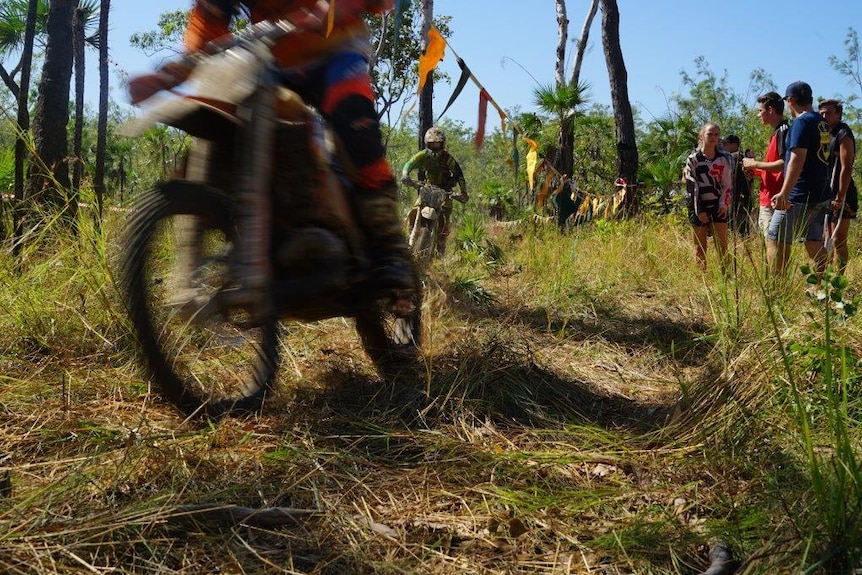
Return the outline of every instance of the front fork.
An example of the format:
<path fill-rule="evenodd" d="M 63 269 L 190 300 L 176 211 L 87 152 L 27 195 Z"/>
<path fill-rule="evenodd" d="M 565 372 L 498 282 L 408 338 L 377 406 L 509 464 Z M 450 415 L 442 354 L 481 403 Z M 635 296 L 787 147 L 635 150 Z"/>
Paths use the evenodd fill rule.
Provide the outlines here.
<path fill-rule="evenodd" d="M 275 134 L 277 119 L 275 112 L 276 82 L 273 74 L 267 73 L 262 80 L 259 88 L 246 102 L 239 114 L 245 125 L 240 132 L 237 144 L 237 156 L 238 168 L 234 187 L 237 223 L 236 257 L 234 273 L 240 287 L 252 291 L 266 290 L 270 287 L 273 272 L 270 251 L 273 202 L 271 194 L 272 184 L 272 153 L 275 143 Z"/>
<path fill-rule="evenodd" d="M 255 322 L 270 313 L 267 296 L 273 277 L 270 255 L 272 216 L 272 153 L 277 119 L 274 111 L 275 83 L 264 81 L 261 86 L 244 104 L 238 114 L 244 124 L 237 137 L 235 161 L 237 167 L 234 182 L 212 182 L 216 185 L 225 185 L 233 190 L 237 231 L 229 271 L 233 286 L 219 297 L 223 305 L 248 309 Z M 198 316 L 202 303 L 196 300 L 194 273 L 202 262 L 203 228 L 198 216 L 181 216 L 176 219 L 174 230 L 175 254 L 175 277 L 180 279 L 173 297 L 176 304 L 189 316 Z M 213 159 L 211 155 L 212 142 L 196 139 L 190 148 L 185 178 L 191 181 L 208 183 Z"/>
<path fill-rule="evenodd" d="M 191 290 L 195 289 L 194 274 L 202 262 L 202 255 L 203 227 L 198 216 L 188 215 L 178 215 L 173 226 L 174 242 L 174 261 L 175 269 L 173 275 L 177 282 L 174 298 L 181 304 L 185 304 L 189 298 L 193 296 Z M 195 138 L 190 146 L 187 158 L 184 177 L 189 181 L 193 182 L 206 183 L 208 179 L 210 158 L 212 143 L 207 140 Z"/>

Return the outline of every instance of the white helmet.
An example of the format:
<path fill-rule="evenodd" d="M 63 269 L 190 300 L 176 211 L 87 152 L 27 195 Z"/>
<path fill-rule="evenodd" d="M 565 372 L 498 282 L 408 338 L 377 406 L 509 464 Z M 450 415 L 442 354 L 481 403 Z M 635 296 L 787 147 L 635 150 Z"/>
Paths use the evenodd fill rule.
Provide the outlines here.
<path fill-rule="evenodd" d="M 428 129 L 425 134 L 424 139 L 426 146 L 431 143 L 442 143 L 445 147 L 446 139 L 444 132 L 438 127 L 435 126 Z"/>

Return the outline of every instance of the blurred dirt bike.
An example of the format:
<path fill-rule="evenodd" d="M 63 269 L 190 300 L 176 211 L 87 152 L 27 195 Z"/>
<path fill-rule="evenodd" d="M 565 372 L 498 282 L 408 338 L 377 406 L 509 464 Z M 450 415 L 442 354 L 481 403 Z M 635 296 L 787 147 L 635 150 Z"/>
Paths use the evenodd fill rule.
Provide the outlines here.
<path fill-rule="evenodd" d="M 438 252 L 440 237 L 448 223 L 448 216 L 444 214 L 443 206 L 451 197 L 463 202 L 460 195 L 445 189 L 423 181 L 407 183 L 418 189 L 419 201 L 418 206 L 412 208 L 407 217 L 407 223 L 409 230 L 408 242 L 415 261 L 424 271 Z"/>
<path fill-rule="evenodd" d="M 227 40 L 222 39 L 183 61 L 193 68 L 184 93 L 161 98 L 139 119 L 133 131 L 140 133 L 157 122 L 177 128 L 193 137 L 183 173 L 143 194 L 129 219 L 122 256 L 124 298 L 150 374 L 162 395 L 186 414 L 210 416 L 258 410 L 273 385 L 279 366 L 279 330 L 282 319 L 307 322 L 336 317 L 352 317 L 363 347 L 383 377 L 392 377 L 417 360 L 421 329 L 422 290 L 396 293 L 376 287 L 360 231 L 349 201 L 348 165 L 339 155 L 334 137 L 320 116 L 291 91 L 280 86 L 270 47 L 275 40 L 296 30 L 289 21 L 262 22 Z M 264 246 L 272 265 L 271 302 L 264 317 L 250 320 L 249 311 L 234 304 L 230 292 L 240 279 L 234 269 L 243 237 L 237 188 L 256 185 L 266 195 L 271 207 L 267 214 L 269 244 Z"/>

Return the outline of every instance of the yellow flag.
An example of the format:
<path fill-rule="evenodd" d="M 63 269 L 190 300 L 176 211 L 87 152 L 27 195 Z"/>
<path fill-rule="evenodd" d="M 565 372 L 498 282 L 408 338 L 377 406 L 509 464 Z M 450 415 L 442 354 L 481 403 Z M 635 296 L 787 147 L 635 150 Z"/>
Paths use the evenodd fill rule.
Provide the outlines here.
<path fill-rule="evenodd" d="M 526 157 L 526 166 L 529 180 L 531 190 L 534 186 L 535 171 L 538 162 L 537 149 L 538 148 L 537 143 L 533 140 L 526 137 L 522 139 L 529 145 L 530 149 Z"/>
<path fill-rule="evenodd" d="M 625 188 L 614 194 L 613 199 L 613 214 L 615 215 L 618 213 L 620 205 L 623 203 L 625 196 Z"/>
<path fill-rule="evenodd" d="M 436 28 L 432 26 L 428 32 L 428 43 L 426 48 L 419 60 L 419 83 L 418 92 L 422 92 L 428 75 L 438 64 L 444 55 L 445 47 L 445 41 Z"/>

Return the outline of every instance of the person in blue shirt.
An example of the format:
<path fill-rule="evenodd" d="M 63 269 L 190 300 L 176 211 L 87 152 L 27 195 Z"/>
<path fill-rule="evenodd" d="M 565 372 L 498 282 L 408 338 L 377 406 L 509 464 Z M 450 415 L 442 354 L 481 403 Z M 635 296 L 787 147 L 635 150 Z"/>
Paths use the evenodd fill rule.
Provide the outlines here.
<path fill-rule="evenodd" d="M 825 269 L 827 255 L 824 246 L 824 223 L 830 207 L 831 193 L 828 183 L 828 169 L 830 149 L 830 132 L 828 124 L 813 108 L 813 98 L 811 86 L 801 80 L 787 85 L 784 98 L 794 120 L 787 132 L 785 143 L 784 178 L 781 189 L 772 199 L 772 204 L 775 209 L 767 231 L 767 260 L 772 275 L 782 275 L 786 269 L 792 244 L 799 238 L 804 238 L 807 254 L 814 261 L 816 273 L 821 274 Z"/>

